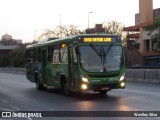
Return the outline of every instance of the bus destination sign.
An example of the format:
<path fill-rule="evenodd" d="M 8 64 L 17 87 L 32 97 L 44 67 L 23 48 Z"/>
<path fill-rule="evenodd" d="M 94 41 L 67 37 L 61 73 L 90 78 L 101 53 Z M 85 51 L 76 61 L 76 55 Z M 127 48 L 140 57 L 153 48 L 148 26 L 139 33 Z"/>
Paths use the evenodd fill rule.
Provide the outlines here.
<path fill-rule="evenodd" d="M 94 36 L 95 37 L 90 36 L 87 36 L 83 37 L 79 37 L 78 40 L 79 43 L 112 43 L 110 42 L 115 43 L 121 43 L 121 41 L 120 37 L 115 36 L 111 37 L 113 36 L 106 36 L 102 37 Z"/>
<path fill-rule="evenodd" d="M 89 43 L 87 42 L 91 43 L 95 42 L 99 43 L 104 42 L 111 42 L 113 40 L 109 37 L 84 37 L 83 40 L 84 43 Z"/>

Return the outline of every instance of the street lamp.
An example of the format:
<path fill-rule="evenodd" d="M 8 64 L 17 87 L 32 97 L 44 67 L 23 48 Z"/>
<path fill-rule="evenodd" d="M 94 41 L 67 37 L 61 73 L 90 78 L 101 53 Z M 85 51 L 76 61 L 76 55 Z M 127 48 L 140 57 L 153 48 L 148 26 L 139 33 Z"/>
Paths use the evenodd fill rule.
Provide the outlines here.
<path fill-rule="evenodd" d="M 59 15 L 60 17 L 60 36 L 62 39 L 62 35 L 61 26 L 61 15 Z"/>
<path fill-rule="evenodd" d="M 89 14 L 93 12 L 88 12 L 88 30 L 89 28 Z"/>

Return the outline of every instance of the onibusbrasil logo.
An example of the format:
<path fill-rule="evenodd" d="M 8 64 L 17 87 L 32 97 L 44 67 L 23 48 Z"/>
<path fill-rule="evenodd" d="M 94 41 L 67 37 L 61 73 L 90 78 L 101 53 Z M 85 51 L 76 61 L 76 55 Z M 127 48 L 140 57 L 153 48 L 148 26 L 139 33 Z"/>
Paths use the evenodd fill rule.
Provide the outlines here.
<path fill-rule="evenodd" d="M 42 114 L 39 112 L 2 112 L 2 116 L 1 114 L 2 118 L 16 117 L 42 117 Z"/>

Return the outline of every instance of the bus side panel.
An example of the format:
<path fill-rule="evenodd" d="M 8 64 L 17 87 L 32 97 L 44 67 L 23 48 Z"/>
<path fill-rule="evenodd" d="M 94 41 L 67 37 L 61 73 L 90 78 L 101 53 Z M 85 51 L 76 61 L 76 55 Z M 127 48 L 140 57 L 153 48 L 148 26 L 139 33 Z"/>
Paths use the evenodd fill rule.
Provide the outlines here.
<path fill-rule="evenodd" d="M 54 78 L 53 69 L 56 69 L 54 68 L 53 67 L 52 63 L 48 63 L 47 65 L 46 72 L 46 77 L 48 86 L 54 86 L 53 82 L 54 84 Z"/>
<path fill-rule="evenodd" d="M 64 63 L 63 65 L 63 63 L 59 64 L 58 63 L 56 64 L 51 64 L 53 65 L 49 64 L 48 63 L 47 70 L 47 74 L 48 84 L 51 86 L 55 86 L 53 87 L 60 88 L 61 87 L 60 80 L 61 75 L 64 75 L 66 79 L 67 82 L 68 78 L 68 64 Z"/>

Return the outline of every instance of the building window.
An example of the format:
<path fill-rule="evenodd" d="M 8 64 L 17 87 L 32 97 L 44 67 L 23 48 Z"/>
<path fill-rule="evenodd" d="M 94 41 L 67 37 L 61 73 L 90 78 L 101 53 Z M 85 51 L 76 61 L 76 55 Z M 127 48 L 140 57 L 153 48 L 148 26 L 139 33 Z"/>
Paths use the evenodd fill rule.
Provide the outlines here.
<path fill-rule="evenodd" d="M 145 46 L 145 51 L 148 52 L 150 47 L 150 46 L 149 42 L 150 44 L 149 39 L 148 39 L 143 42 L 145 42 L 144 46 L 145 44 L 144 48 Z"/>

